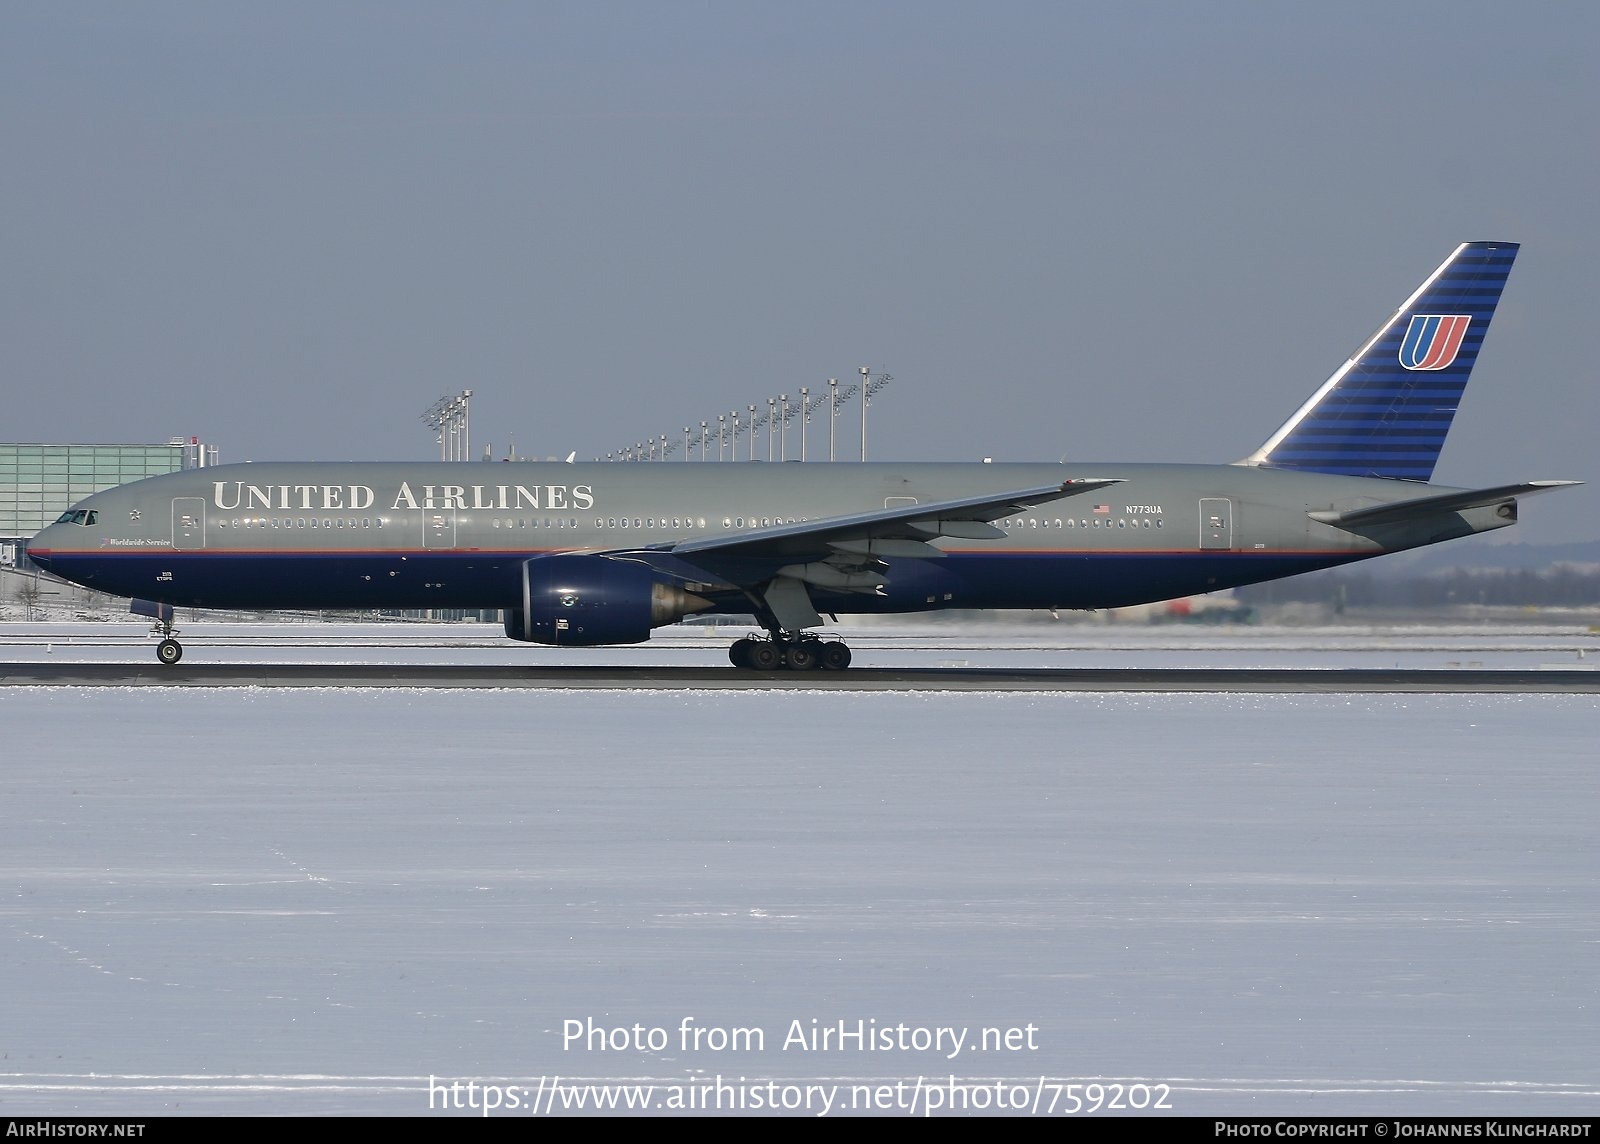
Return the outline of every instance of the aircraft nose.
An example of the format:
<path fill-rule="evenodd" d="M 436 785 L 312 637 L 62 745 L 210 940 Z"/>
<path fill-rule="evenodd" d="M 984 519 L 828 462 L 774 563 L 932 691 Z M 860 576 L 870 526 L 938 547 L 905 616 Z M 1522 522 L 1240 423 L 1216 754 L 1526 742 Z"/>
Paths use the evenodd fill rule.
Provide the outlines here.
<path fill-rule="evenodd" d="M 50 568 L 51 551 L 48 536 L 55 526 L 50 526 L 40 532 L 26 543 L 25 550 L 28 559 L 39 567 L 46 569 Z"/>

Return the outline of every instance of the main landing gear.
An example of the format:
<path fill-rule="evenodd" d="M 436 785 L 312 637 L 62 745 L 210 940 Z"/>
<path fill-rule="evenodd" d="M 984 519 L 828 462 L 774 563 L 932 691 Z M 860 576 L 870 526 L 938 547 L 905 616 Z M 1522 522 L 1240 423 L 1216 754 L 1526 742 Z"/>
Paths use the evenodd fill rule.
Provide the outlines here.
<path fill-rule="evenodd" d="M 736 641 L 729 647 L 729 659 L 734 666 L 762 671 L 790 670 L 799 671 L 817 670 L 841 671 L 849 667 L 852 657 L 850 650 L 842 641 L 822 639 L 809 633 L 777 633 L 764 636 L 749 636 Z"/>

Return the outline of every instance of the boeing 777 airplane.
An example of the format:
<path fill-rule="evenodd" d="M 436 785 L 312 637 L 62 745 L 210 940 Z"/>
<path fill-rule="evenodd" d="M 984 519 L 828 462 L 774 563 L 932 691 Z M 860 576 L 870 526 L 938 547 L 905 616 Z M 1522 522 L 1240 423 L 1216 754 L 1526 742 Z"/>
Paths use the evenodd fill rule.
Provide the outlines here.
<path fill-rule="evenodd" d="M 1149 602 L 1265 581 L 1509 526 L 1516 521 L 1519 497 L 1579 482 L 1545 480 L 1469 490 L 1428 484 L 1519 246 L 1473 241 L 1459 246 L 1380 328 L 1258 450 L 1230 464 L 791 463 L 787 464 L 267 463 L 212 467 L 151 478 L 92 495 L 38 534 L 27 548 L 32 561 L 69 581 L 133 600 L 132 609 L 157 621 L 160 661 L 175 664 L 183 652 L 173 633 L 174 606 L 261 609 L 502 609 L 507 637 L 531 643 L 587 646 L 643 642 L 657 628 L 696 613 L 755 615 L 768 634 L 738 639 L 729 650 L 736 667 L 843 670 L 852 657 L 845 643 L 815 635 L 824 615 L 970 609 L 1098 609 Z"/>

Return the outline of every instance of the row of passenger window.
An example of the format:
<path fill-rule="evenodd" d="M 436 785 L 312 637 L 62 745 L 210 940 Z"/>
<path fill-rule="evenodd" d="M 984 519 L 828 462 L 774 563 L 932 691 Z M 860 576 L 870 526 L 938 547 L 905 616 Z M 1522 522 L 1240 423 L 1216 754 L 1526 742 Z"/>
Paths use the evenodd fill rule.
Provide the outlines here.
<path fill-rule="evenodd" d="M 670 528 L 676 530 L 690 529 L 703 530 L 708 526 L 706 517 L 669 517 L 626 518 L 596 517 L 593 525 L 598 529 L 647 529 Z M 722 527 L 726 529 L 740 529 L 797 523 L 797 518 L 740 516 L 723 518 Z M 539 519 L 513 518 L 509 519 L 493 518 L 492 528 L 520 529 L 541 527 Z M 575 528 L 579 525 L 576 519 L 559 519 L 544 518 L 542 527 Z"/>
<path fill-rule="evenodd" d="M 383 528 L 387 522 L 382 518 L 271 518 L 234 518 L 215 520 L 216 527 L 251 528 Z M 1002 528 L 1021 530 L 1032 528 L 1163 528 L 1162 518 L 1075 519 L 1074 518 L 1011 518 L 998 522 Z M 705 529 L 706 518 L 595 518 L 596 528 L 622 529 L 685 528 Z M 578 528 L 576 518 L 493 518 L 492 525 L 495 529 L 560 528 Z M 767 527 L 798 523 L 797 517 L 724 517 L 721 525 L 725 528 Z M 75 515 L 69 512 L 61 518 L 64 522 Z"/>
<path fill-rule="evenodd" d="M 301 528 L 384 528 L 385 518 L 251 518 L 216 519 L 215 527 L 288 529 Z M 1084 519 L 1019 517 L 998 521 L 1001 527 L 1018 531 L 1033 528 L 1101 528 L 1138 529 L 1163 528 L 1163 518 Z M 595 527 L 605 529 L 706 529 L 706 518 L 647 518 L 595 518 Z M 492 526 L 497 529 L 542 528 L 574 529 L 579 526 L 577 518 L 493 518 Z M 797 517 L 723 517 L 722 527 L 736 529 L 777 526 L 798 523 Z M 63 522 L 83 523 L 82 514 L 69 512 L 60 517 Z"/>
<path fill-rule="evenodd" d="M 385 518 L 324 518 L 320 520 L 316 518 L 234 518 L 230 519 L 218 519 L 213 522 L 216 527 L 275 529 L 314 528 L 383 528 L 386 524 Z"/>
<path fill-rule="evenodd" d="M 215 519 L 214 526 L 224 528 L 383 528 L 389 523 L 385 518 L 247 518 Z M 685 529 L 706 529 L 706 518 L 679 517 L 671 518 L 595 518 L 595 527 L 606 529 L 651 529 L 660 528 Z M 491 524 L 494 529 L 576 529 L 580 522 L 575 518 L 492 518 Z M 770 527 L 775 524 L 796 523 L 795 518 L 760 518 L 730 517 L 723 520 L 723 528 Z"/>
<path fill-rule="evenodd" d="M 706 520 L 702 518 L 687 517 L 661 518 L 648 517 L 644 518 L 608 518 L 596 518 L 596 527 L 611 529 L 638 529 L 645 528 L 702 529 L 706 527 Z"/>
<path fill-rule="evenodd" d="M 510 518 L 503 520 L 499 518 L 493 518 L 492 525 L 495 529 L 503 528 L 510 529 L 523 528 L 555 528 L 562 529 L 578 527 L 578 522 L 576 518 L 543 518 L 542 525 L 540 518 Z"/>
<path fill-rule="evenodd" d="M 1030 528 L 1113 528 L 1163 528 L 1163 518 L 1148 519 L 1117 518 L 1114 523 L 1111 519 L 1091 518 L 1087 519 L 1029 518 L 1011 518 L 998 522 L 1000 527 L 1019 531 Z"/>

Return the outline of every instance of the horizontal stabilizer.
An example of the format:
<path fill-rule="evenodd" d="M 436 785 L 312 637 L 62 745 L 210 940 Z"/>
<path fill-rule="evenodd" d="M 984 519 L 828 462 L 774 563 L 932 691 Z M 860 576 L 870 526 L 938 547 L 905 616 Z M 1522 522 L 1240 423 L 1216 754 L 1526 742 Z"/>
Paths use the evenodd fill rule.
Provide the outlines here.
<path fill-rule="evenodd" d="M 1578 481 L 1546 480 L 1474 490 L 1447 493 L 1343 511 L 1329 510 L 1308 512 L 1311 519 L 1341 528 L 1393 523 L 1502 503 L 1515 498 L 1582 484 Z"/>

